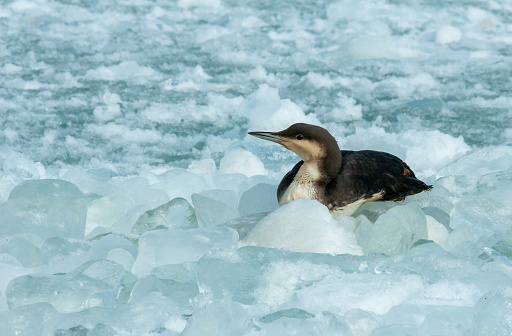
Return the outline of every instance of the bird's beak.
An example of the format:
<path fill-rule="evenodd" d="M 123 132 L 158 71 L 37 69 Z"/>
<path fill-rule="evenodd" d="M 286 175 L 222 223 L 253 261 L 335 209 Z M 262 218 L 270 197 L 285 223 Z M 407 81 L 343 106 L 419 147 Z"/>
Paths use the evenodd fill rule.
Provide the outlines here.
<path fill-rule="evenodd" d="M 280 136 L 273 132 L 248 132 L 248 134 L 264 140 L 266 140 L 278 143 L 278 144 L 282 144 L 285 140 Z"/>

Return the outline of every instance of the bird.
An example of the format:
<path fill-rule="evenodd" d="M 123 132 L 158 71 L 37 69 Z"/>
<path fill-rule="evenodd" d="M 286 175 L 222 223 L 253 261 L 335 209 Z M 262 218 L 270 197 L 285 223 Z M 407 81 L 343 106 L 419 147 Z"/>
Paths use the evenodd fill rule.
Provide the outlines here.
<path fill-rule="evenodd" d="M 295 123 L 286 129 L 278 132 L 247 132 L 252 136 L 277 143 L 297 154 L 302 159 L 284 176 L 277 189 L 277 199 L 280 206 L 284 205 L 300 198 L 316 200 L 326 206 L 334 218 L 341 214 L 350 216 L 362 205 L 369 202 L 384 201 L 400 201 L 411 195 L 417 194 L 433 188 L 417 178 L 409 166 L 399 158 L 389 153 L 371 150 L 340 150 L 336 139 L 325 129 L 319 126 L 303 123 Z"/>

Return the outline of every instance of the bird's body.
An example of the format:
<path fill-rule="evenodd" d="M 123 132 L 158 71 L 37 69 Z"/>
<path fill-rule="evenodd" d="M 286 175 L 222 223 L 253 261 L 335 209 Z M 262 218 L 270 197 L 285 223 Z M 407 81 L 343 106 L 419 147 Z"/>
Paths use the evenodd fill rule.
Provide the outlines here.
<path fill-rule="evenodd" d="M 298 154 L 303 160 L 297 163 L 284 177 L 278 187 L 277 196 L 280 206 L 299 198 L 314 199 L 327 206 L 330 212 L 335 216 L 341 213 L 351 215 L 364 203 L 376 201 L 391 201 L 402 200 L 407 196 L 415 194 L 431 188 L 416 177 L 407 164 L 392 154 L 370 150 L 354 151 L 340 150 L 335 139 L 324 129 L 320 127 L 306 124 L 294 124 L 287 129 L 278 133 L 264 132 L 250 132 L 249 134 L 278 143 Z"/>

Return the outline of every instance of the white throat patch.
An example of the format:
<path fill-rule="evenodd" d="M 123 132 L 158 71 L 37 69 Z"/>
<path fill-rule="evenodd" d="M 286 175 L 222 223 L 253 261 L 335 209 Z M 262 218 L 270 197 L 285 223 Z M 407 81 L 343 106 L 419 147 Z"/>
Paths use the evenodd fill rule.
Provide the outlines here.
<path fill-rule="evenodd" d="M 319 171 L 317 163 L 309 161 L 304 163 L 299 170 L 291 184 L 288 187 L 286 191 L 279 201 L 279 205 L 281 206 L 297 199 L 301 198 L 317 200 L 324 196 L 319 193 L 317 182 L 321 175 Z"/>

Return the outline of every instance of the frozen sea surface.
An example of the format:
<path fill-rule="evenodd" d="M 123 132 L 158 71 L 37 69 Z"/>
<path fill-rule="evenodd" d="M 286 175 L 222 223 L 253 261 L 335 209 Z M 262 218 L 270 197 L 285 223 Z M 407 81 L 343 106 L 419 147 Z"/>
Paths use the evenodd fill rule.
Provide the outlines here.
<path fill-rule="evenodd" d="M 91 3 L 86 1 L 8 0 L 0 6 L 0 328 L 2 335 L 355 335 L 511 335 L 512 326 L 512 4 L 497 1 L 276 1 L 179 0 L 175 1 L 122 0 Z M 247 131 L 277 131 L 299 121 L 322 125 L 331 131 L 342 148 L 384 150 L 405 159 L 420 178 L 435 186 L 433 190 L 397 203 L 369 203 L 350 217 L 333 218 L 316 201 L 300 200 L 279 208 L 275 199 L 277 184 L 298 158 L 284 148 L 246 136 Z"/>

